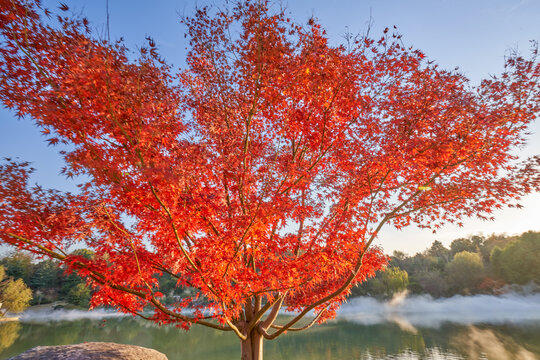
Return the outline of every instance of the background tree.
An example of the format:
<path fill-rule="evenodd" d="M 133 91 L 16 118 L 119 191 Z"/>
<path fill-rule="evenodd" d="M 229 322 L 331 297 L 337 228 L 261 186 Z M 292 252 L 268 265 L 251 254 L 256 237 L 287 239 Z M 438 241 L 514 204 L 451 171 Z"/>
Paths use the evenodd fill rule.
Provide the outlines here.
<path fill-rule="evenodd" d="M 44 289 L 57 288 L 59 284 L 60 278 L 60 270 L 58 264 L 58 262 L 50 259 L 45 259 L 34 265 L 34 270 L 31 275 L 29 280 L 29 284 L 31 288 L 38 289 Z"/>
<path fill-rule="evenodd" d="M 9 161 L 0 168 L 0 239 L 14 246 L 56 259 L 88 279 L 94 290 L 92 305 L 107 304 L 156 322 L 188 328 L 194 323 L 233 332 L 241 339 L 242 359 L 262 359 L 262 339 L 274 339 L 287 331 L 300 330 L 333 317 L 353 285 L 373 275 L 388 262 L 379 249 L 370 247 L 383 225 L 400 228 L 413 224 L 434 229 L 469 216 L 489 219 L 494 208 L 514 204 L 521 196 L 539 188 L 538 157 L 517 165 L 512 151 L 524 143 L 527 126 L 539 114 L 538 62 L 513 55 L 507 59 L 505 73 L 472 89 L 464 75 L 440 69 L 420 51 L 404 48 L 399 35 L 386 31 L 378 41 L 365 37 L 349 37 L 346 45 L 332 46 L 315 18 L 303 26 L 292 22 L 284 11 L 271 8 L 269 1 L 242 1 L 225 11 L 200 8 L 193 17 L 184 19 L 190 44 L 186 68 L 177 75 L 159 56 L 152 39 L 135 60 L 122 43 L 93 38 L 87 20 L 60 14 L 56 28 L 46 24 L 48 12 L 32 1 L 0 0 L 0 100 L 19 115 L 33 118 L 52 144 L 63 142 L 71 145 L 64 154 L 66 176 L 84 175 L 79 194 L 70 194 L 26 185 L 31 172 L 27 164 Z M 158 278 L 164 272 L 176 277 L 178 287 L 192 287 L 196 293 L 170 306 L 163 305 Z M 94 251 L 92 259 L 67 252 L 74 243 Z M 298 314 L 280 325 L 275 319 L 282 306 Z M 294 327 L 305 315 L 314 313 L 315 317 L 306 327 Z M 140 313 L 147 304 L 156 309 L 152 316 Z"/>
<path fill-rule="evenodd" d="M 59 298 L 77 306 L 88 307 L 91 295 L 91 290 L 87 285 L 85 280 L 76 271 L 75 273 L 71 267 L 62 265 L 63 274 L 60 280 Z M 71 256 L 79 256 L 85 259 L 89 260 L 93 259 L 94 254 L 91 250 L 85 249 L 78 249 L 71 252 Z"/>
<path fill-rule="evenodd" d="M 517 237 L 513 236 L 508 236 L 505 234 L 493 234 L 484 240 L 483 245 L 481 248 L 481 253 L 484 263 L 490 263 L 490 258 L 493 251 L 496 247 L 503 248 L 509 243 L 517 239 Z"/>
<path fill-rule="evenodd" d="M 406 271 L 401 269 L 398 267 L 390 267 L 388 268 L 377 272 L 376 276 L 363 283 L 358 287 L 351 290 L 351 296 L 365 296 L 367 295 L 382 298 L 388 298 L 393 296 L 394 294 L 405 290 L 409 284 L 408 275 Z"/>
<path fill-rule="evenodd" d="M 468 238 L 461 238 L 453 240 L 450 246 L 450 251 L 452 257 L 461 252 L 465 251 L 473 253 L 479 253 L 484 243 L 484 238 L 476 235 Z"/>
<path fill-rule="evenodd" d="M 523 234 L 516 240 L 506 245 L 503 249 L 495 248 L 491 257 L 491 261 L 494 271 L 508 283 L 519 284 L 526 284 L 533 281 L 540 285 L 540 259 L 538 255 L 540 252 L 540 233 L 531 231 Z"/>
<path fill-rule="evenodd" d="M 91 292 L 89 288 L 83 283 L 79 283 L 70 289 L 66 297 L 68 302 L 75 305 L 83 307 L 88 307 L 91 296 Z"/>
<path fill-rule="evenodd" d="M 449 285 L 444 273 L 438 270 L 433 271 L 425 270 L 424 271 L 420 271 L 414 275 L 414 281 L 417 282 L 420 287 L 412 288 L 413 291 L 418 292 L 425 292 L 436 298 L 444 296 L 448 296 Z"/>
<path fill-rule="evenodd" d="M 467 293 L 474 290 L 484 275 L 484 266 L 481 258 L 479 254 L 466 251 L 463 251 L 456 254 L 451 262 L 447 266 L 446 272 L 449 279 L 449 283 L 455 287 L 462 289 Z"/>
<path fill-rule="evenodd" d="M 7 311 L 17 313 L 24 311 L 29 305 L 32 295 L 31 291 L 21 279 L 14 280 L 11 278 L 6 276 L 4 267 L 0 265 L 0 317 L 3 317 Z"/>
<path fill-rule="evenodd" d="M 32 304 L 50 303 L 54 301 L 58 298 L 58 290 L 61 279 L 61 270 L 57 261 L 49 259 L 46 259 L 33 264 L 33 270 L 28 283 L 33 292 Z"/>
<path fill-rule="evenodd" d="M 396 293 L 404 291 L 407 287 L 409 283 L 408 276 L 407 272 L 397 267 L 391 267 L 383 271 L 381 281 L 384 287 L 384 292 L 387 297 L 390 297 Z"/>
<path fill-rule="evenodd" d="M 449 262 L 453 256 L 452 251 L 446 248 L 441 242 L 436 240 L 432 243 L 431 247 L 427 250 L 427 255 L 437 258 L 438 260 L 441 264 L 445 264 Z M 453 241 L 452 244 L 454 243 Z"/>
<path fill-rule="evenodd" d="M 26 284 L 30 284 L 30 280 L 33 274 L 34 270 L 34 266 L 32 262 L 32 256 L 21 252 L 15 252 L 1 259 L 0 264 L 4 265 L 4 268 L 7 276 L 9 276 L 15 279 L 22 279 Z"/>
<path fill-rule="evenodd" d="M 407 254 L 401 251 L 397 250 L 395 250 L 392 255 L 391 258 L 391 263 L 398 267 L 402 269 L 404 269 L 408 257 Z"/>

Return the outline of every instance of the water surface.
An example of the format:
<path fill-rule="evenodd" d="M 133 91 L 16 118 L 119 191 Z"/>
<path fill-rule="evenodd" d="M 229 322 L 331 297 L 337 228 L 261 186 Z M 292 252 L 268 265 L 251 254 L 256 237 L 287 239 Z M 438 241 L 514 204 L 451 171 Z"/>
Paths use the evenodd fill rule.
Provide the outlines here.
<path fill-rule="evenodd" d="M 289 333 L 273 341 L 265 341 L 265 359 L 332 360 L 361 359 L 454 359 L 540 360 L 540 297 L 536 296 L 512 296 L 500 298 L 476 296 L 437 300 L 426 298 L 414 298 L 398 299 L 391 303 L 380 303 L 370 299 L 355 299 L 344 306 L 336 320 L 303 332 Z M 197 326 L 187 332 L 171 327 L 159 327 L 145 321 L 102 312 L 61 311 L 50 314 L 26 314 L 20 323 L 0 323 L 0 359 L 6 359 L 36 346 L 80 343 L 87 341 L 105 341 L 139 345 L 155 349 L 166 354 L 170 360 L 208 359 L 213 360 L 238 359 L 240 355 L 238 339 L 231 333 L 225 333 Z"/>

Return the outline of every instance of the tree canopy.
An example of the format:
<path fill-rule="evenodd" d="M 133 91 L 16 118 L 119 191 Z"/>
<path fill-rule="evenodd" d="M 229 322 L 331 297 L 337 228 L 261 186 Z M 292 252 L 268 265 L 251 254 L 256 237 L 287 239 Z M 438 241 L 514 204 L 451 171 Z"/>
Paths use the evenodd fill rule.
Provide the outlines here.
<path fill-rule="evenodd" d="M 192 17 L 184 18 L 190 48 L 185 69 L 172 69 L 160 56 L 152 38 L 135 59 L 121 41 L 111 42 L 94 36 L 86 19 L 69 15 L 65 4 L 51 26 L 51 13 L 36 1 L 0 0 L 0 100 L 18 115 L 33 119 L 52 144 L 67 143 L 65 176 L 85 175 L 79 193 L 73 194 L 27 185 L 31 172 L 28 164 L 8 160 L 0 169 L 0 239 L 23 249 L 59 260 L 88 279 L 94 290 L 92 305 L 109 305 L 160 323 L 173 323 L 186 328 L 195 323 L 233 332 L 241 339 L 244 358 L 262 358 L 261 338 L 273 339 L 290 329 L 307 314 L 315 312 L 314 323 L 331 319 L 353 285 L 364 280 L 386 265 L 387 258 L 371 244 L 383 226 L 405 227 L 412 224 L 433 229 L 471 215 L 490 220 L 492 211 L 504 205 L 515 205 L 521 196 L 540 188 L 539 156 L 517 165 L 513 150 L 525 143 L 526 128 L 540 112 L 539 67 L 534 56 L 530 60 L 515 54 L 507 58 L 505 72 L 472 88 L 464 74 L 439 68 L 420 51 L 403 46 L 399 35 L 386 30 L 380 39 L 352 35 L 344 45 L 332 45 L 316 18 L 303 25 L 293 22 L 285 10 L 277 9 L 268 1 L 241 1 L 227 9 L 200 7 Z M 197 288 L 195 294 L 167 308 L 162 302 L 157 277 L 162 272 L 177 278 L 177 286 Z M 280 326 L 274 322 L 281 306 L 299 314 Z M 95 254 L 92 258 L 69 254 L 67 248 L 81 243 Z M 151 316 L 140 313 L 149 304 L 156 310 Z"/>

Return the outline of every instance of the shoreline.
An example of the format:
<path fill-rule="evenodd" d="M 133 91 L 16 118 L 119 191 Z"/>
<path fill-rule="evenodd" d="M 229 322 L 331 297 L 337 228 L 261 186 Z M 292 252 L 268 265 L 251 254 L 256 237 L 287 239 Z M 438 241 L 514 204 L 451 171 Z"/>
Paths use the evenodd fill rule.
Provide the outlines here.
<path fill-rule="evenodd" d="M 20 319 L 19 315 L 14 317 L 4 317 L 0 318 L 0 322 L 6 322 L 15 321 L 19 321 Z"/>

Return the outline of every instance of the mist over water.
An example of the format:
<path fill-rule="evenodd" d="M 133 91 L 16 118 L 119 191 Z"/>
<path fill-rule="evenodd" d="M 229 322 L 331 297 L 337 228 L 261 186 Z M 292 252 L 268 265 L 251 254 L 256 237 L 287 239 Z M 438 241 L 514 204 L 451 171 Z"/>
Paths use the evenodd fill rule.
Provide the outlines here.
<path fill-rule="evenodd" d="M 445 323 L 454 323 L 462 325 L 477 324 L 517 324 L 540 323 L 540 294 L 533 294 L 527 295 L 512 293 L 497 296 L 491 295 L 459 296 L 436 299 L 426 295 L 420 296 L 409 296 L 404 292 L 395 295 L 393 299 L 386 301 L 382 301 L 369 297 L 360 297 L 352 298 L 342 306 L 338 313 L 337 319 L 349 321 L 364 325 L 373 325 L 391 322 L 397 324 L 404 330 L 414 331 L 414 327 L 439 327 Z M 69 321 L 84 319 L 99 320 L 103 319 L 130 316 L 113 310 L 101 309 L 88 310 L 44 309 L 30 309 L 20 315 L 20 322 L 36 322 Z"/>
<path fill-rule="evenodd" d="M 447 322 L 464 325 L 475 324 L 515 324 L 536 323 L 540 322 L 540 294 L 523 295 L 512 293 L 496 296 L 491 295 L 457 296 L 448 298 L 434 299 L 429 296 L 408 296 L 402 293 L 387 302 L 382 302 L 372 298 L 364 297 L 352 298 L 338 311 L 338 318 L 366 325 L 372 325 L 387 322 L 397 323 L 404 330 L 409 330 L 413 332 L 415 327 L 438 327 Z"/>
<path fill-rule="evenodd" d="M 33 309 L 31 308 L 25 312 L 18 318 L 22 322 L 43 322 L 43 323 L 59 321 L 72 321 L 84 319 L 95 320 L 100 320 L 110 318 L 115 318 L 129 316 L 125 314 L 117 312 L 113 310 L 98 309 L 90 310 L 80 310 L 72 309 L 68 310 L 64 309 Z"/>

